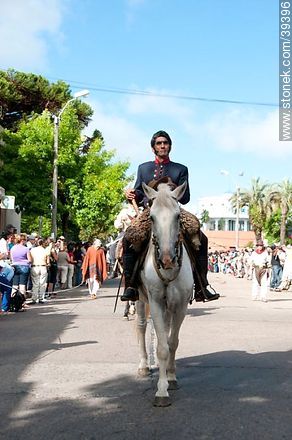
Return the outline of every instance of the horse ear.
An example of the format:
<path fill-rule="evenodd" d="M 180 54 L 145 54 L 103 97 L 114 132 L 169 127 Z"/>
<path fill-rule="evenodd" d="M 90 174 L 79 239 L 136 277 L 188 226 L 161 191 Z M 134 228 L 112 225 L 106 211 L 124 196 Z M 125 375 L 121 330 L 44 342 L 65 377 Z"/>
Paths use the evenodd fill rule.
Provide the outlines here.
<path fill-rule="evenodd" d="M 156 197 L 157 193 L 158 192 L 154 190 L 154 189 L 147 185 L 143 182 L 142 183 L 142 187 L 145 194 L 149 200 L 150 200 Z"/>
<path fill-rule="evenodd" d="M 187 187 L 187 181 L 185 181 L 185 182 L 176 188 L 172 191 L 171 196 L 177 200 L 178 202 L 181 199 L 184 194 Z"/>

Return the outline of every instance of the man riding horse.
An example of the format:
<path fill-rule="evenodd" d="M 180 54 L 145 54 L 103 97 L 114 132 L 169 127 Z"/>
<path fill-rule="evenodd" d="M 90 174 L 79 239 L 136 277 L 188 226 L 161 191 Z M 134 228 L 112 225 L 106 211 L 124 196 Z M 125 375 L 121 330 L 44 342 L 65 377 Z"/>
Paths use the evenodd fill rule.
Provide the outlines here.
<path fill-rule="evenodd" d="M 135 301 L 139 299 L 139 295 L 137 286 L 136 263 L 142 250 L 147 246 L 150 237 L 151 229 L 151 221 L 149 215 L 148 201 L 143 191 L 142 184 L 143 182 L 150 186 L 154 187 L 161 181 L 169 181 L 169 184 L 175 187 L 180 185 L 186 181 L 187 185 L 186 191 L 179 201 L 183 205 L 189 202 L 190 198 L 190 194 L 188 180 L 188 168 L 181 164 L 170 161 L 169 154 L 171 150 L 172 142 L 170 136 L 164 131 L 158 131 L 152 136 L 151 143 L 152 150 L 155 155 L 155 160 L 141 164 L 138 168 L 137 179 L 133 189 L 126 190 L 126 198 L 131 202 L 135 201 L 140 206 L 146 207 L 141 215 L 135 218 L 127 230 L 123 240 L 123 264 L 125 280 L 125 289 L 121 299 L 123 301 Z M 207 289 L 208 283 L 207 277 L 208 265 L 208 240 L 206 236 L 200 229 L 200 223 L 196 216 L 182 209 L 181 210 L 180 219 L 183 236 L 186 243 L 193 262 L 193 271 L 195 287 L 195 292 L 194 296 L 196 301 L 209 301 L 218 299 L 221 296 L 217 293 L 212 293 Z"/>

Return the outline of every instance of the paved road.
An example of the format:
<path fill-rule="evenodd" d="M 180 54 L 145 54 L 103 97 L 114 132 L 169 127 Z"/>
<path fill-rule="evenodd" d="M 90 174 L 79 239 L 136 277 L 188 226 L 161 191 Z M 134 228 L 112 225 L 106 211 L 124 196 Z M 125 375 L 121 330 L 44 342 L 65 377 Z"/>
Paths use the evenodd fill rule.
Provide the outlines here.
<path fill-rule="evenodd" d="M 0 397 L 0 438 L 5 440 L 64 439 L 162 440 L 185 439 L 292 439 L 292 293 L 271 293 L 269 303 L 251 302 L 250 282 L 228 276 L 211 274 L 211 282 L 222 294 L 221 300 L 210 303 L 195 303 L 190 307 L 182 328 L 177 358 L 177 368 L 180 390 L 171 392 L 172 407 L 155 409 L 152 405 L 157 379 L 157 368 L 147 379 L 138 379 L 137 374 L 138 351 L 133 318 L 128 322 L 122 319 L 123 305 L 119 303 L 117 313 L 113 314 L 117 280 L 106 282 L 97 300 L 89 300 L 84 288 L 73 290 L 46 304 L 33 306 L 24 313 L 0 317 Z M 151 330 L 147 339 L 151 343 Z"/>

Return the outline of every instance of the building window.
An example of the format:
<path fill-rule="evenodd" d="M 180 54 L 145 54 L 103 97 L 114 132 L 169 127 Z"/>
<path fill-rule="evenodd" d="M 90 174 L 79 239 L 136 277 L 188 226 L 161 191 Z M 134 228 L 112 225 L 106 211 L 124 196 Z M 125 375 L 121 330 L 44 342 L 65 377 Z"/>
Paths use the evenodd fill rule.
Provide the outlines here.
<path fill-rule="evenodd" d="M 218 230 L 225 230 L 225 220 L 221 218 L 221 219 L 218 220 Z"/>
<path fill-rule="evenodd" d="M 215 220 L 214 222 L 213 220 L 209 222 L 209 229 L 210 231 L 214 231 L 215 229 Z"/>
<path fill-rule="evenodd" d="M 244 231 L 244 221 L 240 220 L 239 223 L 239 231 Z"/>
<path fill-rule="evenodd" d="M 235 220 L 228 220 L 228 230 L 231 231 L 235 231 Z"/>

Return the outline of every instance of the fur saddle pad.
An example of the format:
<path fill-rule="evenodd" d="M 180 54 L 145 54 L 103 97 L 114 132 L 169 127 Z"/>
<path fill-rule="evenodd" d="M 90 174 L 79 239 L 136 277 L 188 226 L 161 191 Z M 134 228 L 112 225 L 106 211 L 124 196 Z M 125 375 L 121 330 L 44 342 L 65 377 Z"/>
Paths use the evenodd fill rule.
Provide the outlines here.
<path fill-rule="evenodd" d="M 151 231 L 150 208 L 146 208 L 138 217 L 134 218 L 131 224 L 127 229 L 125 234 L 127 240 L 131 243 L 133 247 L 136 252 L 140 252 L 141 250 L 149 240 Z M 196 250 L 198 250 L 200 246 L 200 239 L 199 235 L 200 229 L 200 222 L 196 216 L 181 208 L 180 209 L 181 213 L 180 214 L 181 231 L 186 240 L 191 242 L 192 247 Z"/>

